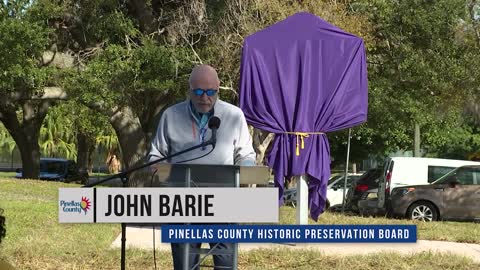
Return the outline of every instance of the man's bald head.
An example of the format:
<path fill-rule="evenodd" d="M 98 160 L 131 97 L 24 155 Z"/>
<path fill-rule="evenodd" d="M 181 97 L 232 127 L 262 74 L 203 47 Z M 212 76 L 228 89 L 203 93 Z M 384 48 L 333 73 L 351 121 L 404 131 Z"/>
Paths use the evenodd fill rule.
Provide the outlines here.
<path fill-rule="evenodd" d="M 201 113 L 205 113 L 210 111 L 213 107 L 217 99 L 220 82 L 216 70 L 211 66 L 202 64 L 194 67 L 190 75 L 189 81 L 190 87 L 190 98 L 196 110 Z M 197 89 L 208 90 L 215 90 L 216 94 L 212 96 L 208 96 L 205 92 L 200 96 L 194 94 L 193 90 Z"/>
<path fill-rule="evenodd" d="M 218 89 L 220 82 L 216 70 L 212 67 L 210 65 L 202 64 L 203 65 L 198 65 L 193 68 L 191 73 L 190 75 L 189 82 L 191 89 L 193 89 L 198 88 L 197 84 L 200 83 L 204 83 L 207 81 L 213 85 L 214 84 L 216 85 L 215 89 Z"/>

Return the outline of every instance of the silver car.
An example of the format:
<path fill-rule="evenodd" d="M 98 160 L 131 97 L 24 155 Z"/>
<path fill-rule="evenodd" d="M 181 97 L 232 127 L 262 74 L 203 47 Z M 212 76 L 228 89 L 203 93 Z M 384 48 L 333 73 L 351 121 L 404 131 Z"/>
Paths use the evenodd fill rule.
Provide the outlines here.
<path fill-rule="evenodd" d="M 429 185 L 407 186 L 398 187 L 392 190 L 391 201 L 392 210 L 394 215 L 404 217 L 415 220 L 424 221 L 447 220 L 480 220 L 480 166 L 474 165 L 458 167 Z"/>

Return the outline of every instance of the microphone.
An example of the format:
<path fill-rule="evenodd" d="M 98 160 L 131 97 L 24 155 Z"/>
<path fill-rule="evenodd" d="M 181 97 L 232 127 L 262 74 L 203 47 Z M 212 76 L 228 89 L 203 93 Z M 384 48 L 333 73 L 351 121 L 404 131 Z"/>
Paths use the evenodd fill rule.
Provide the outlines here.
<path fill-rule="evenodd" d="M 212 144 L 212 147 L 215 148 L 216 142 L 216 133 L 218 128 L 219 128 L 221 121 L 218 117 L 214 116 L 209 120 L 208 125 L 208 126 L 212 131 L 212 135 L 209 141 L 209 144 Z"/>

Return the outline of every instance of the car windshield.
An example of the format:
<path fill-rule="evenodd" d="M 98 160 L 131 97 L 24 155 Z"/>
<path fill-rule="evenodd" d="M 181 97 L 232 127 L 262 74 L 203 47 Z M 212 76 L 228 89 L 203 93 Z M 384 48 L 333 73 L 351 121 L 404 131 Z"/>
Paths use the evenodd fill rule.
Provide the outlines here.
<path fill-rule="evenodd" d="M 374 181 L 381 176 L 382 170 L 382 168 L 375 168 L 377 169 L 372 169 L 368 171 L 362 175 L 358 178 L 357 183 L 363 183 L 367 182 Z"/>
<path fill-rule="evenodd" d="M 332 187 L 333 188 L 338 188 L 336 189 L 343 188 L 345 183 L 344 182 L 344 175 L 341 175 L 341 176 L 335 179 L 336 181 L 337 179 L 340 180 L 336 182 Z M 353 182 L 359 178 L 360 178 L 360 175 L 349 175 L 347 181 L 347 188 L 349 188 Z M 329 181 L 329 185 L 330 185 L 335 181 Z"/>
<path fill-rule="evenodd" d="M 331 177 L 328 182 L 328 186 L 329 185 L 335 182 L 337 179 L 342 178 L 343 178 L 343 175 L 336 175 L 332 177 Z"/>
<path fill-rule="evenodd" d="M 65 171 L 65 162 L 59 161 L 41 161 L 40 166 L 40 171 L 44 173 L 61 174 L 63 174 Z"/>

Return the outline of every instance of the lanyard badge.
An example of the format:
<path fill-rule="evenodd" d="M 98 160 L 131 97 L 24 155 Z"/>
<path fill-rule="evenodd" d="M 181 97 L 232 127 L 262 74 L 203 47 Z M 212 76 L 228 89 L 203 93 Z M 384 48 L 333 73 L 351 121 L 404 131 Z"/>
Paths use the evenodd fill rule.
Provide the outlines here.
<path fill-rule="evenodd" d="M 204 143 L 205 141 L 205 137 L 207 129 L 208 128 L 201 128 L 199 134 L 200 138 L 198 139 L 200 139 L 200 143 Z M 202 150 L 204 150 L 207 148 L 204 146 L 203 145 Z"/>

